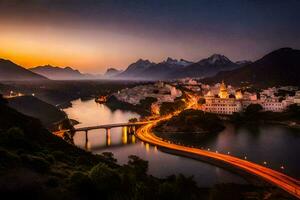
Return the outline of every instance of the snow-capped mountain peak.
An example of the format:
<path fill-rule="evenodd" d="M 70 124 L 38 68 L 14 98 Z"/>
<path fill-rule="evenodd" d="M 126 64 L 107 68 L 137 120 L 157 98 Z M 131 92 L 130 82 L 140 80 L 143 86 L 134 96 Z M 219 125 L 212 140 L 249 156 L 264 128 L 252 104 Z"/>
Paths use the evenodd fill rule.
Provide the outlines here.
<path fill-rule="evenodd" d="M 211 64 L 213 64 L 217 62 L 222 63 L 231 62 L 226 56 L 218 54 L 214 54 L 208 58 L 208 62 Z"/>
<path fill-rule="evenodd" d="M 192 62 L 184 60 L 185 59 L 181 59 L 179 60 L 168 57 L 166 61 L 163 61 L 168 64 L 175 65 L 186 66 L 192 64 Z"/>

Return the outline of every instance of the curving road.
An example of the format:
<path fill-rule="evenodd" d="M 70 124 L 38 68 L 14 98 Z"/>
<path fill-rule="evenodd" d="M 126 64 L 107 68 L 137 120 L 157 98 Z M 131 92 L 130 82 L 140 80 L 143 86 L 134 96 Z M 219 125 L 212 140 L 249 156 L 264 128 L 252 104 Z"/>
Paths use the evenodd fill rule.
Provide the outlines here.
<path fill-rule="evenodd" d="M 247 172 L 253 175 L 255 175 L 276 186 L 284 190 L 294 196 L 300 199 L 300 181 L 286 175 L 277 171 L 271 169 L 255 163 L 228 155 L 219 153 L 212 152 L 195 148 L 183 146 L 169 142 L 170 141 L 165 141 L 161 138 L 157 137 L 152 130 L 155 125 L 160 121 L 170 119 L 173 115 L 168 115 L 152 122 L 142 127 L 135 132 L 136 136 L 141 140 L 147 143 L 157 146 L 181 152 L 188 153 L 198 156 L 217 160 L 231 165 L 232 166 Z M 186 107 L 188 108 L 192 106 L 192 102 Z"/>

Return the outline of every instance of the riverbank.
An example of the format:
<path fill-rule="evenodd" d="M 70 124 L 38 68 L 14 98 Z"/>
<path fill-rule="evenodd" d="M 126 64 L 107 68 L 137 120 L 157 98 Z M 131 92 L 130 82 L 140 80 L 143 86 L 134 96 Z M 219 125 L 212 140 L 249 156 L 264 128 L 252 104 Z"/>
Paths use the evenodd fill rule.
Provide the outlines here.
<path fill-rule="evenodd" d="M 188 109 L 181 112 L 177 115 L 173 116 L 169 119 L 160 121 L 153 129 L 154 132 L 161 137 L 170 140 L 176 140 L 176 142 L 180 142 L 182 139 L 191 137 L 198 140 L 214 135 L 221 131 L 225 128 L 222 122 L 217 115 L 209 113 L 204 112 L 199 110 Z"/>
<path fill-rule="evenodd" d="M 120 109 L 121 110 L 128 111 L 132 111 L 137 113 L 143 117 L 150 116 L 151 114 L 150 106 L 138 105 L 133 105 L 129 103 L 121 101 L 119 101 L 114 95 L 110 96 L 105 104 L 106 105 L 111 109 L 114 110 Z"/>

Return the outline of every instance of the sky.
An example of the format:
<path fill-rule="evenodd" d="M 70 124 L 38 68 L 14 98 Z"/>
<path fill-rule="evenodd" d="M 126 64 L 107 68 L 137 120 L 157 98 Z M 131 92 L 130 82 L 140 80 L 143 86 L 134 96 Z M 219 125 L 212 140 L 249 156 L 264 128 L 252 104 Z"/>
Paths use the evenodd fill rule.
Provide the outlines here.
<path fill-rule="evenodd" d="M 254 60 L 259 58 L 273 50 L 283 47 L 300 48 L 300 28 L 299 24 L 300 14 L 300 0 L 294 0 L 173 0 L 39 0 L 0 0 L 0 58 L 9 59 L 27 68 L 41 65 L 70 66 L 86 73 L 104 73 L 108 67 L 123 69 L 140 58 L 158 62 L 170 57 L 178 59 L 182 58 L 193 61 L 198 61 L 215 53 L 223 54 L 234 61 L 243 60 Z"/>

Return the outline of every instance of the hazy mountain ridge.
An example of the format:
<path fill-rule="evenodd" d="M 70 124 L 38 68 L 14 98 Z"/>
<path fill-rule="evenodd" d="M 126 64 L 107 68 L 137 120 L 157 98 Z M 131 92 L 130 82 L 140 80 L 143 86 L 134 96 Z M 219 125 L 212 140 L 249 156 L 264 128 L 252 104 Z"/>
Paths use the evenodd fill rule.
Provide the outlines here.
<path fill-rule="evenodd" d="M 216 76 L 209 78 L 204 79 L 203 81 L 208 83 L 219 82 L 223 80 L 230 84 L 237 85 L 244 83 L 255 84 L 268 86 L 281 85 L 296 85 L 300 86 L 300 81 L 299 77 L 300 71 L 300 50 L 289 48 L 281 48 L 270 53 L 264 56 L 260 59 L 243 67 L 234 70 L 223 72 L 219 72 Z"/>
<path fill-rule="evenodd" d="M 32 68 L 28 69 L 35 73 L 39 74 L 53 80 L 67 80 L 86 79 L 92 79 L 96 78 L 94 75 L 86 74 L 81 73 L 79 70 L 74 69 L 70 67 L 63 67 L 65 68 L 55 66 L 47 65 L 43 66 L 39 66 Z"/>
<path fill-rule="evenodd" d="M 20 81 L 39 80 L 47 80 L 47 78 L 41 75 L 37 74 L 18 65 L 9 60 L 1 59 L 0 60 L 0 81 Z"/>
<path fill-rule="evenodd" d="M 115 68 L 108 68 L 105 73 L 104 76 L 108 78 L 117 76 L 118 75 L 124 71 L 120 70 L 119 70 Z"/>

